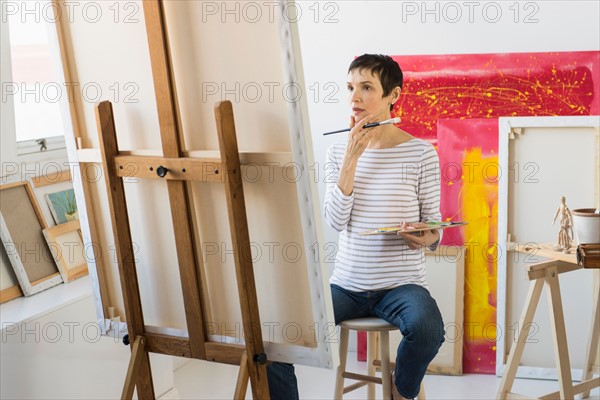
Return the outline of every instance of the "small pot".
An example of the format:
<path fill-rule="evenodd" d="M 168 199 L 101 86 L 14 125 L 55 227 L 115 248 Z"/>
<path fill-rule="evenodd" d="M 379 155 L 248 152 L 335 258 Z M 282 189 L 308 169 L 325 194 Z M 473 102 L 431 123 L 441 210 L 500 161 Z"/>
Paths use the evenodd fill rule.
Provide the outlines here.
<path fill-rule="evenodd" d="M 600 243 L 600 214 L 596 214 L 594 208 L 586 208 L 584 209 L 580 209 L 572 210 L 573 224 L 577 242 L 580 244 L 596 244 Z"/>

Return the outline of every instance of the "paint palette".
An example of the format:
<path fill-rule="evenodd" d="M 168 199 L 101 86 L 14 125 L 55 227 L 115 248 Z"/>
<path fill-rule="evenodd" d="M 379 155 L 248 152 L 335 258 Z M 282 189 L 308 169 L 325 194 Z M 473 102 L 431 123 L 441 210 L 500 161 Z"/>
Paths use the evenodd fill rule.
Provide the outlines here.
<path fill-rule="evenodd" d="M 366 235 L 389 234 L 395 234 L 399 232 L 409 233 L 425 231 L 435 229 L 443 229 L 460 226 L 463 226 L 469 223 L 463 221 L 449 222 L 432 221 L 428 222 L 424 222 L 427 226 L 417 228 L 411 225 L 409 225 L 402 230 L 402 225 L 398 225 L 378 228 L 377 229 L 360 232 L 359 235 L 366 236 Z"/>

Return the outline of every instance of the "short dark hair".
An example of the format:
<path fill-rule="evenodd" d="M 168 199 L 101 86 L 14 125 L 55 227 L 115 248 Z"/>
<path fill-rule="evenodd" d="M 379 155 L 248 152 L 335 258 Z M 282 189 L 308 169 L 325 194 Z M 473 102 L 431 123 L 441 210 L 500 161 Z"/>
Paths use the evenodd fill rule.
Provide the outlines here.
<path fill-rule="evenodd" d="M 352 61 L 348 69 L 348 73 L 356 69 L 361 70 L 367 69 L 378 76 L 383 89 L 383 97 L 387 96 L 390 94 L 394 87 L 399 86 L 402 90 L 403 80 L 403 73 L 397 62 L 387 55 L 375 54 L 363 54 Z"/>

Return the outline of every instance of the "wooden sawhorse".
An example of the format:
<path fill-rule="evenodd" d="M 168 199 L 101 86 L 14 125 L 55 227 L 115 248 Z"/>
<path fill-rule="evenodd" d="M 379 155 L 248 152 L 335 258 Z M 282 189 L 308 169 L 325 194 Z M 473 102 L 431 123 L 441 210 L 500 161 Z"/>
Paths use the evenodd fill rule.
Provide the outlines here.
<path fill-rule="evenodd" d="M 535 249 L 535 255 L 546 257 L 558 257 L 562 259 L 554 259 L 530 265 L 527 272 L 531 282 L 529 290 L 519 323 L 521 328 L 516 342 L 511 348 L 496 398 L 501 399 L 529 399 L 525 396 L 510 392 L 514 381 L 531 325 L 540 297 L 544 284 L 547 289 L 547 297 L 549 304 L 555 356 L 558 374 L 559 391 L 547 394 L 538 398 L 542 400 L 559 398 L 564 399 L 574 399 L 575 395 L 581 393 L 583 398 L 588 397 L 591 389 L 600 386 L 600 377 L 592 380 L 592 373 L 598 373 L 597 368 L 593 365 L 597 350 L 600 320 L 600 295 L 599 280 L 595 279 L 594 301 L 592 319 L 592 324 L 581 383 L 573 385 L 572 380 L 565 325 L 559 282 L 559 275 L 563 273 L 584 268 L 577 264 L 574 255 L 565 255 L 538 248 L 534 249 L 519 247 L 518 252 L 531 253 Z"/>

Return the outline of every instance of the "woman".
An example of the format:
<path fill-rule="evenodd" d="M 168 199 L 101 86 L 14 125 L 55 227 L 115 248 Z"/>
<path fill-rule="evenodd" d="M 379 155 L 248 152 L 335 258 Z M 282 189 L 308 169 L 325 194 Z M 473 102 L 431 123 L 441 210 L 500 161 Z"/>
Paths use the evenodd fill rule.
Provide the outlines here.
<path fill-rule="evenodd" d="M 392 388 L 394 399 L 416 398 L 428 365 L 435 356 L 444 340 L 443 322 L 436 303 L 427 290 L 423 248 L 436 249 L 442 231 L 430 230 L 419 236 L 411 234 L 360 236 L 360 232 L 403 222 L 416 227 L 425 226 L 419 222 L 440 221 L 439 202 L 440 185 L 438 155 L 430 143 L 413 137 L 392 125 L 383 125 L 366 129 L 361 128 L 366 124 L 390 119 L 390 113 L 401 92 L 403 74 L 397 63 L 387 56 L 365 54 L 352 61 L 348 73 L 348 88 L 351 107 L 351 130 L 347 142 L 336 143 L 328 149 L 327 162 L 335 171 L 327 185 L 324 209 L 326 222 L 340 232 L 339 247 L 334 272 L 330 280 L 336 324 L 348 319 L 372 316 L 382 318 L 399 327 L 404 337 L 398 348 Z M 294 369 L 291 364 L 273 363 L 267 367 L 271 399 L 298 399 L 298 392 Z"/>
<path fill-rule="evenodd" d="M 439 202 L 440 192 L 439 161 L 436 151 L 430 143 L 414 137 L 393 125 L 383 125 L 366 129 L 361 128 L 366 124 L 391 119 L 390 113 L 401 92 L 403 76 L 399 65 L 388 56 L 365 54 L 352 61 L 348 73 L 348 88 L 351 107 L 351 129 L 348 141 L 332 145 L 327 152 L 328 166 L 333 164 L 336 173 L 327 185 L 324 209 L 326 222 L 340 232 L 339 247 L 334 271 L 330 280 L 336 324 L 348 319 L 375 316 L 386 320 L 399 328 L 404 337 L 398 348 L 392 388 L 395 399 L 416 398 L 428 365 L 435 356 L 444 340 L 443 322 L 437 305 L 427 289 L 423 247 L 435 250 L 440 240 L 441 231 L 429 230 L 420 235 L 410 234 L 361 236 L 359 232 L 407 222 L 416 227 L 424 226 L 423 222 L 440 221 Z"/>

